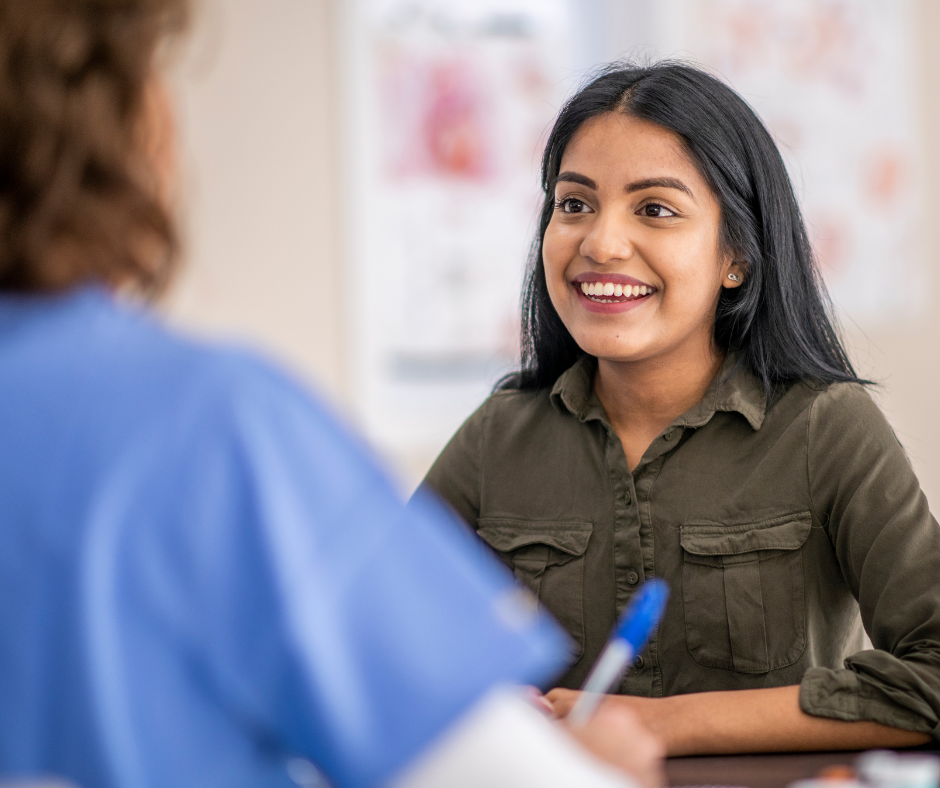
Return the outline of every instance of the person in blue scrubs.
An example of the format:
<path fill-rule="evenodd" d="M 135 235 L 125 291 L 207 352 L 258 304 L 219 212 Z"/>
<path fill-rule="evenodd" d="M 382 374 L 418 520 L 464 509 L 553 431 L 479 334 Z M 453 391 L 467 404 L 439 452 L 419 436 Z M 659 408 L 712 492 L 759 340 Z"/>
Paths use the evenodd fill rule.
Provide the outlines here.
<path fill-rule="evenodd" d="M 169 277 L 175 242 L 165 203 L 170 142 L 166 97 L 151 69 L 155 50 L 186 16 L 183 0 L 0 0 L 0 544 L 0 777 L 59 774 L 83 786 L 292 786 L 288 765 L 304 758 L 336 786 L 625 785 L 625 769 L 649 785 L 659 779 L 658 745 L 629 718 L 609 709 L 580 735 L 584 748 L 501 686 L 548 681 L 562 666 L 567 645 L 559 629 L 539 616 L 500 565 L 436 502 L 426 497 L 406 509 L 382 472 L 321 404 L 281 371 L 243 351 L 191 342 L 165 329 L 126 293 L 155 292 Z M 587 755 L 588 748 L 622 770 Z"/>

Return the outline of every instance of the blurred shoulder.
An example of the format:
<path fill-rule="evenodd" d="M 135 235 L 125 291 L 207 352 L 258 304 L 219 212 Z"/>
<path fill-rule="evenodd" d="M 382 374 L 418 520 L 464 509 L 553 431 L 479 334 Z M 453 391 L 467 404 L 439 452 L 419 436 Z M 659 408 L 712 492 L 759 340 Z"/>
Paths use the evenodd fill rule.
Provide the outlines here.
<path fill-rule="evenodd" d="M 140 305 L 123 302 L 100 290 L 75 295 L 74 302 L 62 317 L 63 325 L 50 333 L 48 358 L 53 372 L 82 390 L 91 410 L 109 410 L 114 418 L 139 419 L 141 423 L 189 425 L 190 430 L 204 435 L 207 430 L 230 429 L 253 430 L 253 425 L 266 424 L 262 430 L 277 427 L 286 438 L 302 423 L 308 431 L 315 426 L 323 440 L 346 441 L 345 431 L 317 391 L 256 351 L 237 344 L 191 336 Z"/>

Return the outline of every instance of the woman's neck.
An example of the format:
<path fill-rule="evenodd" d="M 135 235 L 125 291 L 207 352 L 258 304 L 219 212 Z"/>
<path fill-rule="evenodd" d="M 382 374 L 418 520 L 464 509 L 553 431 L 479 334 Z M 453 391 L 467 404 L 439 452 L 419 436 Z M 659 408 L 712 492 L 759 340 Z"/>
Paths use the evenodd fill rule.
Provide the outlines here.
<path fill-rule="evenodd" d="M 679 357 L 656 358 L 635 362 L 621 362 L 599 359 L 594 384 L 596 393 L 606 412 L 611 425 L 623 444 L 629 467 L 633 469 L 639 462 L 650 443 L 657 438 L 668 425 L 700 401 L 723 363 L 724 355 L 716 349 L 710 347 L 708 352 L 687 353 Z"/>

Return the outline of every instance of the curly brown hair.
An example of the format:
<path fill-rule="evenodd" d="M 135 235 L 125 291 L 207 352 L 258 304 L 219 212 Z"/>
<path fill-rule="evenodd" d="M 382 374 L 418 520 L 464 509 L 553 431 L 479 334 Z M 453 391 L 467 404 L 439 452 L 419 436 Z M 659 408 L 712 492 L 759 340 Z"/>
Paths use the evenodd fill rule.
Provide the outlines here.
<path fill-rule="evenodd" d="M 144 104 L 159 48 L 171 36 L 184 30 L 188 14 L 188 0 L 0 0 L 0 291 L 57 291 L 95 280 L 113 286 L 132 286 L 144 294 L 156 294 L 165 286 L 175 265 L 178 243 L 173 221 L 158 193 L 157 178 L 140 142 Z"/>

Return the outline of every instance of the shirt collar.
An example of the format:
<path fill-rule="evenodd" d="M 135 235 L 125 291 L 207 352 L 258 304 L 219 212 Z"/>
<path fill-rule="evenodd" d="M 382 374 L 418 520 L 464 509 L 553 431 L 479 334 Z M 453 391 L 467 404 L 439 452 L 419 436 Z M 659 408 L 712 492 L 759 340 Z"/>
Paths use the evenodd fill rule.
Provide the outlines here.
<path fill-rule="evenodd" d="M 675 420 L 674 425 L 697 428 L 707 423 L 717 411 L 741 413 L 755 431 L 760 429 L 766 414 L 766 397 L 759 381 L 738 362 L 735 356 L 729 354 L 699 403 Z M 556 407 L 566 409 L 583 422 L 595 419 L 608 423 L 606 414 L 593 389 L 593 381 L 597 366 L 596 358 L 585 354 L 558 378 L 551 392 L 551 399 Z"/>

